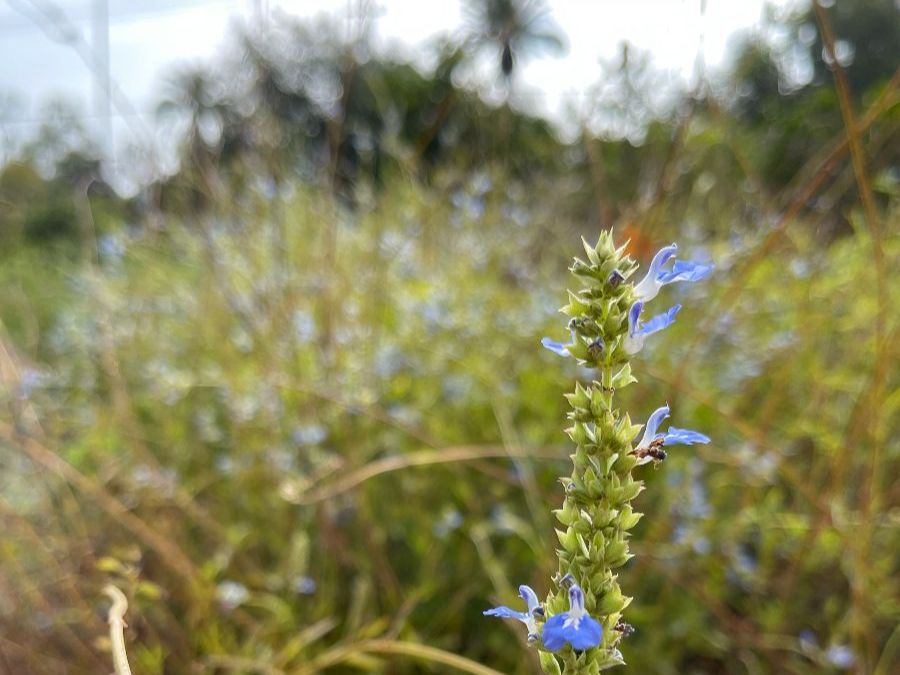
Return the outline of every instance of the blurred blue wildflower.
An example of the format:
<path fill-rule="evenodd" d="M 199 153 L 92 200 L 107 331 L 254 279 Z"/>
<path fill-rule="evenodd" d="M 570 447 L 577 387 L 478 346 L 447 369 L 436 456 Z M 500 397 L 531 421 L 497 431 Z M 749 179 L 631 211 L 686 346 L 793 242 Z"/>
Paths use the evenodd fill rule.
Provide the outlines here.
<path fill-rule="evenodd" d="M 24 401 L 29 399 L 36 388 L 40 387 L 46 380 L 47 376 L 41 372 L 27 366 L 20 376 L 16 388 L 16 396 L 19 400 Z"/>
<path fill-rule="evenodd" d="M 295 426 L 291 433 L 291 439 L 294 444 L 298 446 L 314 446 L 323 442 L 328 436 L 328 431 L 325 427 L 318 424 L 311 424 L 309 425 L 301 425 Z"/>
<path fill-rule="evenodd" d="M 502 618 L 513 618 L 525 624 L 528 630 L 528 637 L 529 641 L 535 641 L 538 636 L 538 631 L 536 623 L 536 617 L 543 615 L 544 611 L 535 592 L 528 585 L 521 585 L 519 588 L 519 594 L 525 600 L 527 607 L 527 612 L 520 612 L 505 606 L 496 607 L 482 612 L 486 616 L 496 616 Z"/>
<path fill-rule="evenodd" d="M 223 607 L 229 610 L 232 610 L 244 603 L 248 599 L 250 595 L 249 591 L 246 586 L 238 582 L 230 580 L 225 580 L 218 584 L 217 589 L 218 598 Z"/>
<path fill-rule="evenodd" d="M 560 342 L 554 341 L 547 337 L 544 337 L 541 341 L 542 346 L 555 353 L 563 357 L 570 357 L 568 349 L 576 344 L 576 334 L 574 330 L 571 333 L 571 339 L 569 343 L 564 344 Z"/>
<path fill-rule="evenodd" d="M 544 626 L 542 639 L 544 647 L 550 651 L 558 651 L 568 643 L 576 650 L 585 650 L 599 645 L 601 640 L 603 631 L 601 625 L 587 613 L 584 607 L 584 595 L 582 590 L 578 585 L 573 583 L 570 587 L 568 593 L 570 605 L 569 611 L 554 616 L 547 620 Z"/>
<path fill-rule="evenodd" d="M 314 594 L 317 588 L 317 584 L 315 580 L 307 576 L 300 575 L 294 578 L 292 583 L 293 589 L 297 594 L 304 595 L 310 595 Z"/>
<path fill-rule="evenodd" d="M 432 527 L 433 534 L 437 537 L 443 539 L 447 537 L 450 533 L 458 529 L 464 523 L 462 515 L 458 510 L 449 507 L 444 509 L 442 513 Z"/>
<path fill-rule="evenodd" d="M 646 337 L 664 329 L 673 323 L 677 314 L 681 308 L 681 304 L 676 304 L 664 313 L 655 316 L 645 323 L 641 323 L 640 316 L 644 305 L 644 301 L 637 301 L 630 307 L 628 318 L 629 329 L 624 342 L 625 353 L 632 355 L 641 351 Z"/>
<path fill-rule="evenodd" d="M 800 643 L 801 649 L 807 652 L 818 648 L 818 639 L 816 633 L 812 630 L 807 628 L 801 631 L 798 637 Z"/>
<path fill-rule="evenodd" d="M 125 241 L 123 236 L 116 234 L 107 234 L 100 237 L 98 241 L 98 249 L 101 257 L 104 261 L 108 261 L 114 265 L 120 263 L 126 251 Z"/>
<path fill-rule="evenodd" d="M 692 430 L 669 427 L 668 432 L 658 432 L 659 425 L 670 415 L 670 409 L 668 405 L 664 405 L 653 412 L 648 420 L 641 440 L 635 449 L 635 453 L 640 459 L 639 464 L 644 464 L 662 457 L 655 457 L 653 451 L 663 446 L 678 445 L 691 445 L 695 443 L 701 443 L 705 444 L 710 442 L 710 438 L 698 432 Z"/>
<path fill-rule="evenodd" d="M 317 326 L 315 319 L 311 313 L 305 310 L 299 309 L 294 312 L 292 319 L 293 328 L 297 342 L 304 344 L 311 342 L 315 338 Z"/>
<path fill-rule="evenodd" d="M 691 261 L 676 261 L 671 270 L 664 270 L 663 266 L 677 254 L 677 245 L 673 243 L 657 252 L 652 261 L 646 276 L 635 288 L 636 297 L 645 302 L 654 299 L 662 286 L 671 283 L 681 281 L 695 282 L 706 278 L 713 271 L 713 265 Z"/>
<path fill-rule="evenodd" d="M 833 645 L 827 649 L 825 655 L 830 664 L 841 670 L 846 670 L 850 669 L 855 665 L 856 661 L 855 655 L 852 649 L 844 645 Z"/>

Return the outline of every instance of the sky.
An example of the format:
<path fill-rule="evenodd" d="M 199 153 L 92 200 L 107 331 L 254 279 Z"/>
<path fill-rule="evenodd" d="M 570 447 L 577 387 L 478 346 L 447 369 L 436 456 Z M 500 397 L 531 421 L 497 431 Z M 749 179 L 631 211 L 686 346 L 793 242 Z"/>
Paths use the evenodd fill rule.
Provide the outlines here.
<path fill-rule="evenodd" d="M 374 8 L 376 44 L 420 61 L 424 46 L 437 35 L 461 32 L 465 19 L 460 0 L 139 0 L 0 0 L 0 144 L 27 137 L 39 127 L 48 100 L 62 96 L 75 103 L 88 125 L 103 137 L 115 156 L 137 138 L 155 143 L 167 142 L 153 112 L 164 88 L 166 76 L 176 64 L 211 62 L 221 53 L 235 22 L 262 16 L 274 21 L 285 14 L 308 19 L 324 13 L 342 17 L 362 3 Z M 582 102 L 589 87 L 602 77 L 602 62 L 616 59 L 624 40 L 651 55 L 654 66 L 688 83 L 695 77 L 698 58 L 711 71 L 725 63 L 735 35 L 759 25 L 767 0 L 548 0 L 552 18 L 568 40 L 567 53 L 562 57 L 546 56 L 521 62 L 515 91 L 519 106 L 557 120 Z M 120 93 L 110 124 L 92 70 L 93 10 L 107 5 L 109 20 L 110 73 L 114 86 Z M 769 0 L 768 4 L 783 8 L 803 4 L 803 0 Z"/>

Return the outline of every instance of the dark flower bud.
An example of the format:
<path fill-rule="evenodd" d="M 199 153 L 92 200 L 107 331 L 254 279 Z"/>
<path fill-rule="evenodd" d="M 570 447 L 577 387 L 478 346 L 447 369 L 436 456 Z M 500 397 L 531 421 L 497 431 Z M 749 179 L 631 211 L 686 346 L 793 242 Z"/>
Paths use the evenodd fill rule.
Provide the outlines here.
<path fill-rule="evenodd" d="M 615 626 L 615 630 L 621 633 L 623 637 L 628 637 L 635 633 L 635 629 L 633 625 L 623 622 L 618 622 Z"/>

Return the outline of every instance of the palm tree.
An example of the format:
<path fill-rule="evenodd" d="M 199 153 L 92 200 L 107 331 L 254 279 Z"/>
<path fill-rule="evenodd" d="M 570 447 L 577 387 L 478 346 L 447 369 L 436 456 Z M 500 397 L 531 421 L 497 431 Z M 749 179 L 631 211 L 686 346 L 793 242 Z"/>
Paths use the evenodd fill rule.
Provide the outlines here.
<path fill-rule="evenodd" d="M 549 11 L 543 0 L 467 0 L 465 11 L 471 31 L 470 39 L 476 50 L 495 49 L 499 51 L 501 72 L 504 79 L 508 81 L 511 77 L 517 60 L 521 55 L 545 51 L 561 53 L 565 47 L 563 37 L 549 16 Z"/>
<path fill-rule="evenodd" d="M 227 106 L 222 100 L 209 73 L 201 67 L 185 67 L 176 72 L 167 83 L 167 89 L 163 101 L 158 105 L 157 112 L 161 117 L 172 117 L 184 119 L 188 123 L 184 140 L 186 158 L 195 164 L 205 164 L 218 155 L 221 133 Z"/>

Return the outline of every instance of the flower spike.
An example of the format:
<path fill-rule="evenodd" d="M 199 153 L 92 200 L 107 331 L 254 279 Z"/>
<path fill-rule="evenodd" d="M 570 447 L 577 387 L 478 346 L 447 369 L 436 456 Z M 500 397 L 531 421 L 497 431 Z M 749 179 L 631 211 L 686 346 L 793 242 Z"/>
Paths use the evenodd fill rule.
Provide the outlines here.
<path fill-rule="evenodd" d="M 652 261 L 646 276 L 635 288 L 635 293 L 638 298 L 646 302 L 655 298 L 662 286 L 671 283 L 681 281 L 695 282 L 706 278 L 713 271 L 714 265 L 692 261 L 675 261 L 671 270 L 664 270 L 663 266 L 677 254 L 677 245 L 673 243 L 657 252 Z"/>
<path fill-rule="evenodd" d="M 585 243 L 586 259 L 576 258 L 570 269 L 579 285 L 563 309 L 573 336 L 567 344 L 544 337 L 542 346 L 563 357 L 571 357 L 593 371 L 590 384 L 576 382 L 574 392 L 565 395 L 570 405 L 565 431 L 576 446 L 571 475 L 559 478 L 564 490 L 562 507 L 553 512 L 559 525 L 555 530 L 560 546 L 557 550 L 558 574 L 553 576 L 553 589 L 544 602 L 548 618 L 533 591 L 524 585 L 519 591 L 527 606 L 526 612 L 499 606 L 484 614 L 516 619 L 526 624 L 531 644 L 537 648 L 542 671 L 550 675 L 595 674 L 624 663 L 620 643 L 634 630 L 622 620 L 630 599 L 622 593 L 616 572 L 633 557 L 629 550 L 629 532 L 641 518 L 631 504 L 645 486 L 634 473 L 635 466 L 665 459 L 668 445 L 708 443 L 709 438 L 695 431 L 663 426 L 670 411 L 666 404 L 649 417 L 639 443 L 632 439 L 637 428 L 615 407 L 615 393 L 636 379 L 632 376 L 630 358 L 641 350 L 647 337 L 673 324 L 682 305 L 676 305 L 642 322 L 643 308 L 664 285 L 679 281 L 694 282 L 707 277 L 713 269 L 711 264 L 676 260 L 677 245 L 666 246 L 655 254 L 646 277 L 638 284 L 631 281 L 636 265 L 623 246 L 616 248 L 611 230 L 602 232 L 595 246 Z"/>
<path fill-rule="evenodd" d="M 582 651 L 599 645 L 603 634 L 603 630 L 600 624 L 586 612 L 584 605 L 584 593 L 577 583 L 572 583 L 568 591 L 570 607 L 569 611 L 553 616 L 545 623 L 542 637 L 543 645 L 547 650 L 555 652 L 561 650 L 568 642 L 575 650 Z"/>

